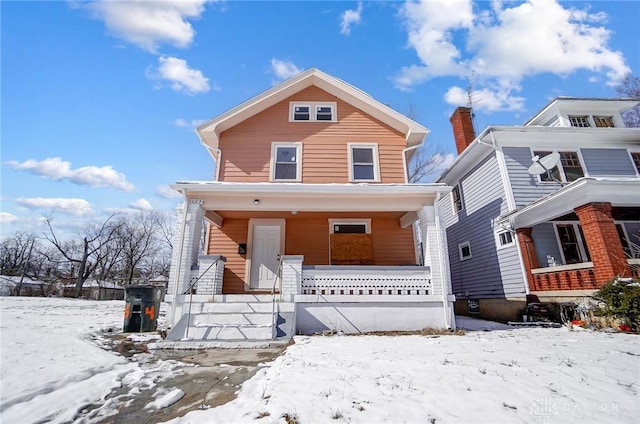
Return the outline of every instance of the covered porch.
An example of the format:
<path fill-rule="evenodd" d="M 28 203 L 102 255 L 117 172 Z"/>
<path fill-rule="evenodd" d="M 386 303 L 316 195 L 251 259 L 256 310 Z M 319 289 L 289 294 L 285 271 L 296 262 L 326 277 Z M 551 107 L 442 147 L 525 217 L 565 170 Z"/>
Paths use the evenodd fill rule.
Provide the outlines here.
<path fill-rule="evenodd" d="M 637 179 L 581 178 L 554 193 L 500 219 L 499 225 L 512 229 L 516 233 L 531 293 L 546 296 L 555 293 L 558 297 L 587 295 L 615 276 L 638 276 L 640 231 L 640 193 Z"/>
<path fill-rule="evenodd" d="M 385 330 L 421 329 L 427 326 L 448 327 L 453 325 L 448 267 L 435 199 L 450 188 L 442 185 L 360 184 L 250 184 L 208 182 L 177 184 L 173 187 L 182 191 L 186 201 L 178 209 L 178 230 L 166 300 L 171 302 L 171 323 L 176 324 L 184 314 L 188 302 L 221 303 L 252 297 L 263 302 L 270 300 L 278 306 L 293 305 L 288 321 L 291 327 L 288 331 L 313 332 L 324 329 L 354 332 Z M 203 252 L 199 250 L 203 218 L 209 222 Z M 381 310 L 387 318 L 385 324 L 375 317 Z M 420 229 L 421 237 L 416 237 L 415 223 Z"/>

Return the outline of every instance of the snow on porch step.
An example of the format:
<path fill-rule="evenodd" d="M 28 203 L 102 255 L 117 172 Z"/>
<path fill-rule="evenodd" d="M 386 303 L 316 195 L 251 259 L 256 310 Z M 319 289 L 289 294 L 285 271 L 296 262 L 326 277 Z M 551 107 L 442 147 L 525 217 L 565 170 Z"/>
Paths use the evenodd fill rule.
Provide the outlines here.
<path fill-rule="evenodd" d="M 273 316 L 269 310 L 269 313 L 205 313 L 197 314 L 192 316 L 192 326 L 209 325 L 271 325 L 273 321 Z"/>

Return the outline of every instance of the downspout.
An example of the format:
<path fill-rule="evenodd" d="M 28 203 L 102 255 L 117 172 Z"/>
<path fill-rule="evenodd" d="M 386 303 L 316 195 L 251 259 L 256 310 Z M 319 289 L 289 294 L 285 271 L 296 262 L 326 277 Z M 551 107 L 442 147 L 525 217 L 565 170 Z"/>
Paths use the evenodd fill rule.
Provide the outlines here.
<path fill-rule="evenodd" d="M 176 306 L 178 299 L 179 288 L 179 284 L 181 273 L 181 269 L 183 254 L 183 247 L 184 243 L 187 219 L 188 207 L 187 189 L 183 188 L 181 191 L 183 196 L 184 201 L 183 214 L 183 219 L 181 231 L 181 235 L 180 242 L 178 248 L 178 257 L 176 273 L 176 282 L 173 294 L 173 300 L 171 306 L 171 314 L 172 326 L 178 323 L 175 319 Z"/>
<path fill-rule="evenodd" d="M 215 148 L 210 146 L 206 144 L 200 133 L 196 130 L 197 135 L 201 145 L 215 158 L 216 165 L 214 177 L 214 181 L 219 181 L 220 166 L 221 162 L 222 152 L 219 148 Z"/>
<path fill-rule="evenodd" d="M 439 191 L 434 202 L 434 222 L 436 229 L 436 241 L 438 245 L 438 260 L 441 271 L 441 282 L 443 297 L 443 301 L 444 321 L 446 328 L 456 331 L 456 326 L 455 319 L 450 323 L 449 293 L 447 281 L 449 280 L 449 270 L 445 263 L 443 253 L 445 246 L 442 238 L 440 218 L 438 208 L 438 202 L 441 197 L 441 193 Z"/>

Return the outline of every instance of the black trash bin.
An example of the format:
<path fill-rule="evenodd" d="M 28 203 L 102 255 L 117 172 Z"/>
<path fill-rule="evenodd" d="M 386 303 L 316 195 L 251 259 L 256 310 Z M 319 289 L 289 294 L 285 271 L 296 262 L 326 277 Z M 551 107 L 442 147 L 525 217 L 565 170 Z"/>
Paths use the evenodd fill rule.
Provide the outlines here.
<path fill-rule="evenodd" d="M 125 288 L 125 299 L 126 303 L 124 317 L 124 332 L 146 332 L 155 331 L 157 327 L 157 318 L 158 318 L 163 289 L 159 287 L 149 286 L 133 286 Z"/>

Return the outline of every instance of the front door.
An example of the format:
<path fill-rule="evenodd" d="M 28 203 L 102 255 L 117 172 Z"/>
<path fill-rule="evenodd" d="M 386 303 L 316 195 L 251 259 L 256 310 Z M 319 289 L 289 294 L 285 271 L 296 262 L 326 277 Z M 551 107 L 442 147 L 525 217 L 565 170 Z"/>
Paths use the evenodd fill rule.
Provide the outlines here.
<path fill-rule="evenodd" d="M 273 287 L 278 266 L 278 257 L 281 252 L 281 238 L 283 227 L 278 221 L 273 223 L 256 223 L 252 225 L 251 255 L 250 286 L 251 289 L 265 290 L 271 290 Z"/>

